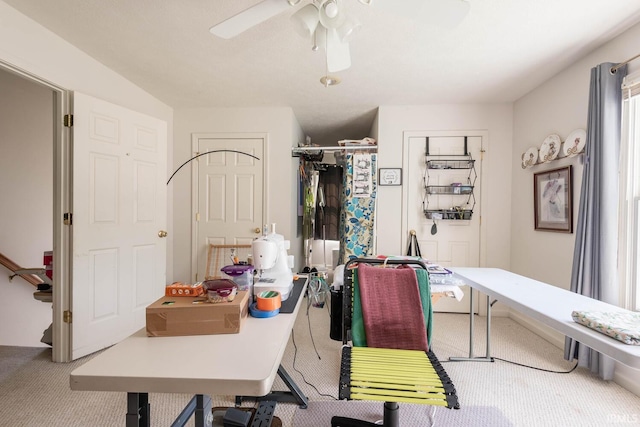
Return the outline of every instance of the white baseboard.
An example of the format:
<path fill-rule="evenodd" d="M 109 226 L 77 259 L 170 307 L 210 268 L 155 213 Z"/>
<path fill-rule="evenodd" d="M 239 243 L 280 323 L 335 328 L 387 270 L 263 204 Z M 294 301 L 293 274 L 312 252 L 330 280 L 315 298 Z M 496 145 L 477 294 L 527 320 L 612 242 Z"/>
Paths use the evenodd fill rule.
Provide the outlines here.
<path fill-rule="evenodd" d="M 551 343 L 560 349 L 564 349 L 564 335 L 559 333 L 553 329 L 546 326 L 537 321 L 534 320 L 527 316 L 515 311 L 510 311 L 509 317 L 524 327 L 528 329 Z"/>
<path fill-rule="evenodd" d="M 640 397 L 640 369 L 636 369 L 632 368 L 617 362 L 613 381 L 618 384 L 622 387 Z"/>
<path fill-rule="evenodd" d="M 565 336 L 533 319 L 518 312 L 510 311 L 509 317 L 524 327 L 548 341 L 560 349 L 564 349 L 564 340 Z M 613 381 L 630 392 L 640 397 L 640 370 L 632 368 L 617 362 Z"/>

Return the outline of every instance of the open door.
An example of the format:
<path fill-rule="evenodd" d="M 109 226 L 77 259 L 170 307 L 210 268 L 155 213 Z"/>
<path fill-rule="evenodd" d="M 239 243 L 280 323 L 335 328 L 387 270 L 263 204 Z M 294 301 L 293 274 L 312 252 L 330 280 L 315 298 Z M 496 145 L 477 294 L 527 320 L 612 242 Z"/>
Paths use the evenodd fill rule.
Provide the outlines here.
<path fill-rule="evenodd" d="M 72 216 L 68 218 L 72 225 L 71 292 L 71 327 L 72 359 L 76 359 L 116 343 L 144 326 L 146 306 L 161 296 L 165 287 L 166 241 L 166 186 L 167 126 L 164 121 L 76 92 L 73 96 L 73 141 Z"/>

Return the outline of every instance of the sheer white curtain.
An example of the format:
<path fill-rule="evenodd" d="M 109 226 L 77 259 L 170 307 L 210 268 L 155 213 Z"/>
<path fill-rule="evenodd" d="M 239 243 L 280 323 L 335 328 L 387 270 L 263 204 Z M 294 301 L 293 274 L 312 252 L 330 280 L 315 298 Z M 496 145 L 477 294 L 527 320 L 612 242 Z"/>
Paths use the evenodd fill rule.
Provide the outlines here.
<path fill-rule="evenodd" d="M 626 66 L 619 68 L 614 74 L 610 70 L 616 64 L 604 63 L 592 68 L 591 75 L 587 129 L 587 136 L 579 212 L 577 224 L 571 284 L 571 291 L 613 304 L 619 305 L 617 259 L 618 240 L 619 168 L 619 159 L 621 134 L 622 82 L 626 72 Z M 579 366 L 586 367 L 606 380 L 612 380 L 615 366 L 615 361 L 567 337 L 565 341 L 565 359 L 578 358 Z"/>
<path fill-rule="evenodd" d="M 637 262 L 640 258 L 640 71 L 625 77 L 623 85 L 623 109 L 620 184 L 621 182 L 620 201 L 620 230 L 619 265 L 621 288 L 626 308 L 636 311 L 640 311 L 640 266 Z"/>

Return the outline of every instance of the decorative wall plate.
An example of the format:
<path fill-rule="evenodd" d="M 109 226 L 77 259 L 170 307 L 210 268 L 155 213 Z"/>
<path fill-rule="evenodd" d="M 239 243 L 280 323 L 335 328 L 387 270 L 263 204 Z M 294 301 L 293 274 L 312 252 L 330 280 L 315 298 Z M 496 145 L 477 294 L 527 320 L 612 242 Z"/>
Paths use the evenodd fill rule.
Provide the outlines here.
<path fill-rule="evenodd" d="M 527 149 L 527 150 L 522 156 L 522 164 L 523 168 L 531 167 L 532 166 L 536 164 L 538 160 L 538 148 L 536 147 L 531 147 Z"/>
<path fill-rule="evenodd" d="M 545 139 L 540 149 L 539 155 L 541 162 L 548 162 L 557 158 L 561 147 L 561 140 L 558 134 L 549 134 Z"/>
<path fill-rule="evenodd" d="M 563 152 L 565 156 L 570 157 L 574 156 L 582 152 L 586 144 L 586 131 L 582 129 L 576 129 L 569 134 L 563 144 Z"/>

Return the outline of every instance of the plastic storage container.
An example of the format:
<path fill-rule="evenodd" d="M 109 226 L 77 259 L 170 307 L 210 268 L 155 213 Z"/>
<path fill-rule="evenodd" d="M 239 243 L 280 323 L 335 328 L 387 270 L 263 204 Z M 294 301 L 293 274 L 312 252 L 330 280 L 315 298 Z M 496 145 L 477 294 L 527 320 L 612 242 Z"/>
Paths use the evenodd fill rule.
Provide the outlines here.
<path fill-rule="evenodd" d="M 330 325 L 330 338 L 338 341 L 342 341 L 343 335 L 342 326 L 343 306 L 342 308 L 343 298 L 342 289 L 337 289 L 331 288 L 330 293 L 331 298 Z"/>
<path fill-rule="evenodd" d="M 217 279 L 213 280 L 208 280 L 202 283 L 207 292 L 207 298 L 210 303 L 215 303 L 230 302 L 234 300 L 238 290 L 237 285 L 232 280 L 226 279 Z"/>
<path fill-rule="evenodd" d="M 221 270 L 228 278 L 236 283 L 238 290 L 243 291 L 247 291 L 251 296 L 253 289 L 253 278 L 254 266 L 247 264 L 236 264 L 223 267 Z"/>

